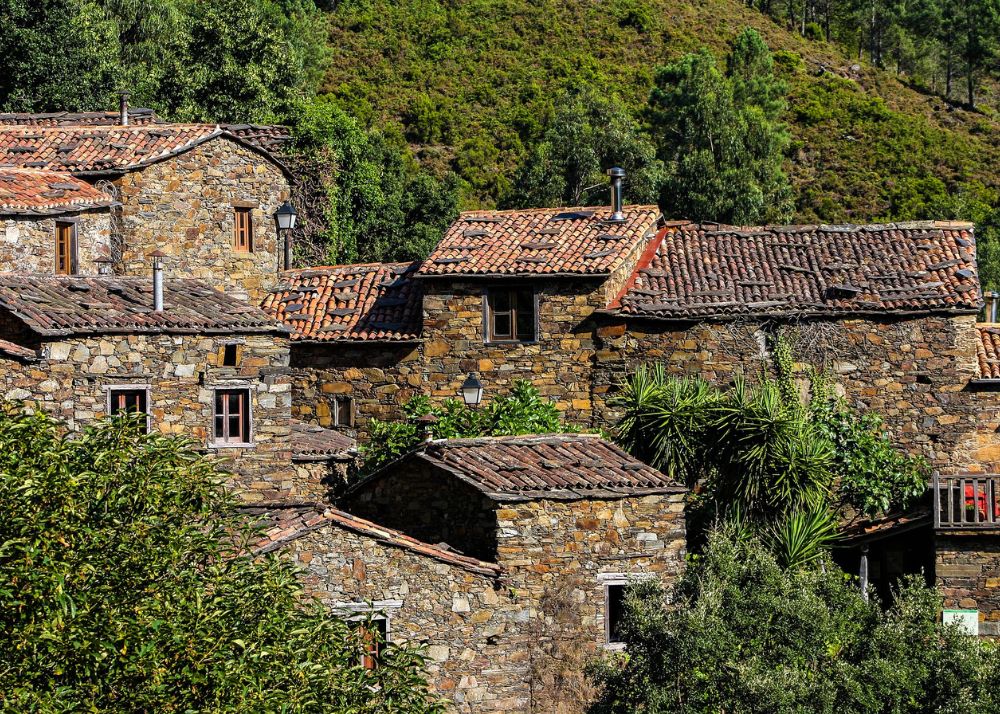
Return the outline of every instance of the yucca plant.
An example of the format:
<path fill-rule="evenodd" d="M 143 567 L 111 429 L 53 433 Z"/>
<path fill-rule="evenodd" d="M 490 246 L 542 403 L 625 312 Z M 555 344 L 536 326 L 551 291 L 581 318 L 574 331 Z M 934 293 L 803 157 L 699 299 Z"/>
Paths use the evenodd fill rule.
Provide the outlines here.
<path fill-rule="evenodd" d="M 828 508 L 820 507 L 809 510 L 801 510 L 793 512 L 786 518 L 768 528 L 765 532 L 763 540 L 780 564 L 786 568 L 801 568 L 817 562 L 837 540 L 837 518 Z"/>

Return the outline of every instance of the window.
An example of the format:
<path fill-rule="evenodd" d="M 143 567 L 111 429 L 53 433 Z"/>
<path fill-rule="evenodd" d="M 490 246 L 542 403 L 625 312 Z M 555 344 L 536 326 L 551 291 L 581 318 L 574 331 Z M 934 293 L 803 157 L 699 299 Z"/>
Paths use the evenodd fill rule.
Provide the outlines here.
<path fill-rule="evenodd" d="M 234 247 L 236 251 L 245 252 L 253 252 L 253 234 L 252 209 L 244 207 L 236 207 L 234 210 Z"/>
<path fill-rule="evenodd" d="M 228 343 L 223 346 L 221 365 L 224 367 L 234 367 L 238 366 L 238 345 L 235 343 Z"/>
<path fill-rule="evenodd" d="M 214 430 L 215 442 L 219 444 L 247 444 L 251 443 L 250 389 L 220 389 L 215 392 Z"/>
<path fill-rule="evenodd" d="M 55 246 L 56 250 L 55 263 L 56 273 L 60 275 L 73 275 L 77 273 L 77 247 L 76 224 L 67 222 L 57 222 L 55 228 Z"/>
<path fill-rule="evenodd" d="M 387 619 L 383 617 L 362 621 L 357 621 L 354 625 L 360 636 L 363 648 L 361 663 L 365 670 L 375 670 L 380 664 L 380 655 L 388 637 Z"/>
<path fill-rule="evenodd" d="M 535 297 L 533 289 L 529 287 L 490 289 L 487 294 L 487 324 L 486 329 L 487 341 L 502 341 L 533 342 L 536 338 L 536 322 Z"/>
<path fill-rule="evenodd" d="M 127 388 L 112 388 L 108 390 L 109 396 L 109 414 L 114 415 L 123 413 L 147 414 L 147 422 L 143 431 L 148 430 L 148 391 L 144 388 Z"/>
<path fill-rule="evenodd" d="M 336 398 L 335 405 L 334 426 L 346 426 L 350 427 L 354 425 L 354 403 L 351 397 L 341 396 Z"/>
<path fill-rule="evenodd" d="M 606 587 L 606 642 L 612 645 L 622 643 L 621 627 L 624 611 L 624 599 L 627 583 L 608 583 Z"/>

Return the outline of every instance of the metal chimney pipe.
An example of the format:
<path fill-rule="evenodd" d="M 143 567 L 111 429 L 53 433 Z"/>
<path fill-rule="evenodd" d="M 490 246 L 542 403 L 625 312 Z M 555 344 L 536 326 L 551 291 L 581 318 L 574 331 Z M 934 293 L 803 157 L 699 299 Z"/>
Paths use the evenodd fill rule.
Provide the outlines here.
<path fill-rule="evenodd" d="M 610 220 L 615 221 L 624 221 L 625 217 L 623 211 L 623 193 L 622 186 L 626 171 L 619 167 L 613 167 L 606 172 L 610 178 L 611 184 L 611 197 L 612 215 Z"/>
<path fill-rule="evenodd" d="M 153 273 L 153 306 L 155 312 L 162 312 L 164 308 L 163 279 L 163 268 L 162 259 L 165 255 L 160 251 L 156 251 L 151 254 L 153 261 L 152 265 Z"/>
<path fill-rule="evenodd" d="M 120 92 L 119 123 L 123 126 L 129 126 L 129 115 L 128 106 L 129 92 Z"/>
<path fill-rule="evenodd" d="M 994 323 L 998 322 L 998 313 L 1000 313 L 1000 294 L 996 291 L 991 291 L 988 307 L 988 316 L 989 322 Z"/>

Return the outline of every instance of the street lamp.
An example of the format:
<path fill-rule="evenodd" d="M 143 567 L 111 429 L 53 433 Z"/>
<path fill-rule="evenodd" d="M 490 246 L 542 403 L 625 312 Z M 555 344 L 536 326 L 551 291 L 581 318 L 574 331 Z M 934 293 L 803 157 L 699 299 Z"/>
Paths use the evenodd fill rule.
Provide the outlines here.
<path fill-rule="evenodd" d="M 292 241 L 291 232 L 295 227 L 297 218 L 297 214 L 290 201 L 286 201 L 277 209 L 276 216 L 277 224 L 279 231 L 283 231 L 285 239 L 284 244 L 284 266 L 285 270 L 291 269 L 292 255 Z"/>
<path fill-rule="evenodd" d="M 459 390 L 464 402 L 468 406 L 474 407 L 481 403 L 483 393 L 483 385 L 476 377 L 474 373 L 470 373 Z"/>

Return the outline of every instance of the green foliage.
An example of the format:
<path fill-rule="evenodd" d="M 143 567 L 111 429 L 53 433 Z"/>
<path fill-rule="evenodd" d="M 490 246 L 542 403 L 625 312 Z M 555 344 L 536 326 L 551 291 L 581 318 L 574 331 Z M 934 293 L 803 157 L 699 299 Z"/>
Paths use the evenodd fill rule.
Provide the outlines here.
<path fill-rule="evenodd" d="M 821 507 L 811 510 L 797 511 L 767 529 L 764 533 L 763 538 L 769 549 L 781 566 L 785 568 L 802 568 L 819 562 L 828 552 L 837 539 L 838 522 L 834 513 L 826 508 Z"/>
<path fill-rule="evenodd" d="M 899 589 L 889 610 L 864 601 L 855 582 L 827 560 L 822 567 L 783 568 L 758 540 L 716 531 L 709 539 L 704 555 L 695 557 L 667 598 L 652 582 L 631 586 L 623 629 L 628 655 L 608 658 L 594 673 L 604 691 L 592 710 L 596 714 L 651 712 L 685 714 L 727 712 L 862 714 L 917 714 L 949 711 L 980 714 L 997 710 L 995 682 L 1000 670 L 993 646 L 938 623 L 939 596 L 931 589 L 911 581 Z"/>
<path fill-rule="evenodd" d="M 555 115 L 542 137 L 515 174 L 512 193 L 503 202 L 514 207 L 561 206 L 609 204 L 607 170 L 616 165 L 625 169 L 629 201 L 636 203 L 656 203 L 664 175 L 664 166 L 656 157 L 655 148 L 623 103 L 615 96 L 589 89 L 564 93 L 556 102 Z"/>
<path fill-rule="evenodd" d="M 249 558 L 245 547 L 256 535 L 208 461 L 188 442 L 139 432 L 137 420 L 118 419 L 101 423 L 70 438 L 49 418 L 6 409 L 0 416 L 0 679 L 4 711 L 69 712 L 85 711 L 340 712 L 437 712 L 421 679 L 422 658 L 410 649 L 389 647 L 377 671 L 361 668 L 361 638 L 319 604 L 305 600 L 293 566 L 278 557 Z"/>
<path fill-rule="evenodd" d="M 785 84 L 774 75 L 772 54 L 757 31 L 747 29 L 734 40 L 724 76 L 711 53 L 705 49 L 659 69 L 650 98 L 650 120 L 661 158 L 668 168 L 662 201 L 672 214 L 696 220 L 744 225 L 786 221 L 792 213 L 792 191 L 781 164 L 790 141 L 786 126 L 778 119 L 784 109 Z"/>
<path fill-rule="evenodd" d="M 849 408 L 843 399 L 835 394 L 821 374 L 815 373 L 812 380 L 812 395 L 809 405 L 810 418 L 820 432 L 834 447 L 833 467 L 843 498 L 869 516 L 905 508 L 925 493 L 930 473 L 929 464 L 922 458 L 901 453 L 893 445 L 881 416 L 872 412 L 857 413 Z"/>
<path fill-rule="evenodd" d="M 115 92 L 124 88 L 133 92 L 133 102 L 155 107 L 167 117 L 181 120 L 267 122 L 283 116 L 291 99 L 315 93 L 326 65 L 326 52 L 319 14 L 312 0 L 163 0 L 141 3 L 128 0 L 0 0 L 0 106 L 9 111 L 94 110 L 116 106 Z"/>
<path fill-rule="evenodd" d="M 364 128 L 329 95 L 297 103 L 291 115 L 291 123 L 301 149 L 309 155 L 329 157 L 336 170 L 329 192 L 326 216 L 329 229 L 325 237 L 327 261 L 331 263 L 415 260 L 425 256 L 457 215 L 459 187 L 456 176 L 450 173 L 439 179 L 420 167 L 399 135 Z"/>
<path fill-rule="evenodd" d="M 432 438 L 439 439 L 573 432 L 574 428 L 563 423 L 554 403 L 541 397 L 536 387 L 526 381 L 517 381 L 508 395 L 498 396 L 483 406 L 472 408 L 455 399 L 449 399 L 438 407 L 432 407 L 428 398 L 422 395 L 414 397 L 404 405 L 404 421 L 386 422 L 374 418 L 370 424 L 370 442 L 364 453 L 365 459 L 363 472 L 370 473 L 419 445 L 424 437 L 424 430 L 415 420 L 420 417 L 431 415 L 435 420 L 427 425 Z"/>

